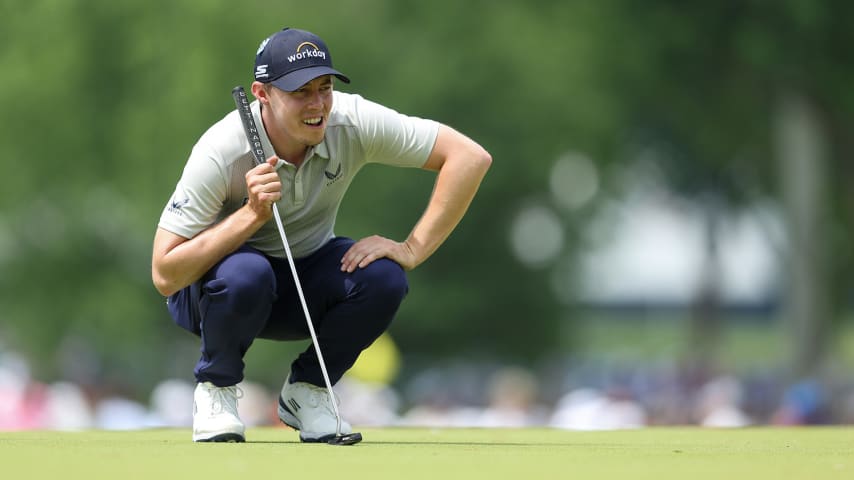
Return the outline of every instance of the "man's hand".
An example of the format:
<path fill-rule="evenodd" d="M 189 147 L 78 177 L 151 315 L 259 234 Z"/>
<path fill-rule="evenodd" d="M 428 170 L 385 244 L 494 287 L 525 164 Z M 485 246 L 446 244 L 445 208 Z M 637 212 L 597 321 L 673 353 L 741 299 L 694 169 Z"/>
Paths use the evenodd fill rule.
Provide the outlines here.
<path fill-rule="evenodd" d="M 345 254 L 341 260 L 341 271 L 345 271 L 351 273 L 358 268 L 364 268 L 374 261 L 381 258 L 388 258 L 398 263 L 405 270 L 412 270 L 416 265 L 416 258 L 414 253 L 406 242 L 398 242 L 376 235 L 361 239 L 355 243 Z"/>
<path fill-rule="evenodd" d="M 272 155 L 266 162 L 256 166 L 247 172 L 245 176 L 248 194 L 248 199 L 247 204 L 256 214 L 261 219 L 265 221 L 272 217 L 272 205 L 282 198 L 281 190 L 282 185 L 275 168 L 278 162 L 278 158 Z"/>

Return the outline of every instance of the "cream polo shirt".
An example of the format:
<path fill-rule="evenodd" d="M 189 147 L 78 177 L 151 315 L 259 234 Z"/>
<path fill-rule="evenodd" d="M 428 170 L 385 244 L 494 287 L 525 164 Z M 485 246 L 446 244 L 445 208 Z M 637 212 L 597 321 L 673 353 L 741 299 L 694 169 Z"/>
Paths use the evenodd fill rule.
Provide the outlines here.
<path fill-rule="evenodd" d="M 309 149 L 300 168 L 283 160 L 278 161 L 277 171 L 282 182 L 282 199 L 277 203 L 293 256 L 300 258 L 311 254 L 335 236 L 334 225 L 343 196 L 358 171 L 367 163 L 378 163 L 403 167 L 423 167 L 436 141 L 439 124 L 433 121 L 404 115 L 354 94 L 335 91 L 324 139 L 320 144 Z M 174 193 L 162 212 L 158 226 L 173 233 L 189 239 L 228 216 L 244 205 L 248 198 L 244 175 L 255 165 L 238 113 L 235 109 L 207 130 L 194 146 Z M 255 233 L 247 244 L 271 256 L 286 258 L 275 222 L 271 220 Z M 250 105 L 267 157 L 274 153 L 261 121 L 260 106 L 257 100 Z"/>

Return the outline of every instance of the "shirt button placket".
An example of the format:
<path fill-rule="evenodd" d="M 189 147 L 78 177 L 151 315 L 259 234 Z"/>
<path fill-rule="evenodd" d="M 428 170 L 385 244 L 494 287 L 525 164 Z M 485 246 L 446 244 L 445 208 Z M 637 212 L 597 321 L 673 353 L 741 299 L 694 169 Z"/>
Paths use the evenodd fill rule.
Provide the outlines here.
<path fill-rule="evenodd" d="M 303 173 L 304 169 L 298 169 L 295 176 L 294 185 L 294 202 L 296 206 L 301 206 L 304 202 L 305 197 L 303 187 Z"/>

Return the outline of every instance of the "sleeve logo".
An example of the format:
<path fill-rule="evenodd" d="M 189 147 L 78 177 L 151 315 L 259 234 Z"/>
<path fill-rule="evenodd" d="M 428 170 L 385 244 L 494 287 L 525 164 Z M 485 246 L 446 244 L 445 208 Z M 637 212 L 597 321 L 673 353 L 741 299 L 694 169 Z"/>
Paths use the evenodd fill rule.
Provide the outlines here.
<path fill-rule="evenodd" d="M 183 216 L 183 207 L 189 203 L 189 197 L 182 200 L 176 200 L 174 196 L 167 207 L 167 211 L 174 214 L 179 216 Z"/>

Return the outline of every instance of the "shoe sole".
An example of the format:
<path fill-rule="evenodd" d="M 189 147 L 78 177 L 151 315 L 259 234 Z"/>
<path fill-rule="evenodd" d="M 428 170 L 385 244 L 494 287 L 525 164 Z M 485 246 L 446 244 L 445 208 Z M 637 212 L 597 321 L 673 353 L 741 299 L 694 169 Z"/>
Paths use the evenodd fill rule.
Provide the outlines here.
<path fill-rule="evenodd" d="M 287 407 L 281 395 L 279 398 L 278 412 L 278 416 L 281 422 L 291 428 L 300 432 L 299 435 L 301 442 L 306 443 L 328 443 L 329 440 L 336 437 L 335 433 L 317 436 L 306 435 L 302 430 L 302 425 L 298 418 Z"/>
<path fill-rule="evenodd" d="M 205 442 L 228 443 L 241 443 L 245 442 L 245 438 L 243 435 L 236 433 L 222 433 L 206 438 L 197 438 L 194 436 L 193 442 Z"/>

